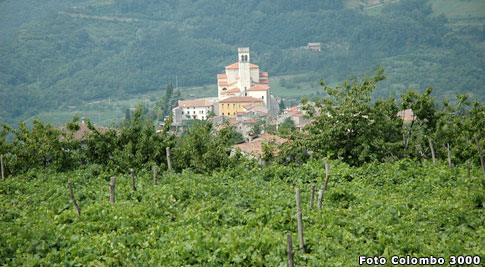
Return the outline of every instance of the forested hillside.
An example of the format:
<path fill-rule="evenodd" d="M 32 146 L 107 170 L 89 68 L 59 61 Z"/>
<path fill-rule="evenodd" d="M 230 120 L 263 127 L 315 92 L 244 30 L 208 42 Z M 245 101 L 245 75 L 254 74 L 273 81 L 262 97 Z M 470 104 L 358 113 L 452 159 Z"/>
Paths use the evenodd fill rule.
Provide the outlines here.
<path fill-rule="evenodd" d="M 389 77 L 374 93 L 383 96 L 397 93 L 409 87 L 421 90 L 432 85 L 436 96 L 452 98 L 459 92 L 469 92 L 473 98 L 483 98 L 485 72 L 483 68 L 485 45 L 483 22 L 462 26 L 435 11 L 437 2 L 410 0 L 401 0 L 371 9 L 362 1 L 360 6 L 337 0 L 295 2 L 270 0 L 220 1 L 207 0 L 193 1 L 164 1 L 132 0 L 98 1 L 76 0 L 60 4 L 56 1 L 46 1 L 41 4 L 31 0 L 5 0 L 0 2 L 0 35 L 0 121 L 12 123 L 41 111 L 106 97 L 123 97 L 164 88 L 169 81 L 184 86 L 214 83 L 216 73 L 235 60 L 234 55 L 237 47 L 249 46 L 253 54 L 252 60 L 271 75 L 306 73 L 311 72 L 328 81 L 337 81 L 369 71 L 377 64 L 382 64 Z M 322 52 L 311 52 L 301 48 L 309 42 L 322 42 Z"/>

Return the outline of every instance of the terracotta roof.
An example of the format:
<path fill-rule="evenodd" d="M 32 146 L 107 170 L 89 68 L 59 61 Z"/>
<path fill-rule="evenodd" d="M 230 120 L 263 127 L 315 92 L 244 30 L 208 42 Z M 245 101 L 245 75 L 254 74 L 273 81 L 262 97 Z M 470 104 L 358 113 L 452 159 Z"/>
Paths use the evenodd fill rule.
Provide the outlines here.
<path fill-rule="evenodd" d="M 237 62 L 235 63 L 234 63 L 225 67 L 227 69 L 239 69 L 239 63 Z M 250 65 L 250 69 L 255 69 L 259 68 L 259 66 L 254 64 L 248 64 Z"/>
<path fill-rule="evenodd" d="M 228 94 L 239 93 L 240 91 L 240 89 L 236 87 L 236 88 L 231 89 L 226 91 L 222 91 L 221 95 L 222 94 Z"/>
<path fill-rule="evenodd" d="M 256 142 L 252 142 L 239 144 L 234 145 L 233 148 L 237 149 L 238 147 L 243 153 L 247 154 L 251 154 L 255 156 L 261 156 L 263 153 L 262 147 L 262 143 L 257 141 Z"/>
<path fill-rule="evenodd" d="M 260 76 L 263 77 L 268 77 L 268 72 L 260 72 Z"/>
<path fill-rule="evenodd" d="M 76 140 L 81 140 L 85 138 L 87 134 L 93 133 L 92 132 L 87 126 L 87 124 L 83 123 L 79 123 L 80 129 L 73 134 L 73 138 Z M 102 133 L 106 132 L 110 129 L 105 127 L 99 126 L 94 126 L 96 130 Z M 71 132 L 67 129 L 67 126 L 59 126 L 58 129 L 68 134 Z M 64 140 L 64 137 L 62 136 L 61 135 L 60 140 Z"/>
<path fill-rule="evenodd" d="M 179 100 L 179 106 L 182 107 L 202 107 L 211 106 L 212 104 L 212 103 L 205 99 L 195 99 L 193 100 Z"/>
<path fill-rule="evenodd" d="M 227 79 L 227 75 L 225 74 L 217 74 L 217 78 L 220 79 Z"/>
<path fill-rule="evenodd" d="M 249 103 L 256 102 L 261 102 L 264 100 L 260 99 L 246 96 L 240 96 L 236 97 L 232 97 L 219 101 L 220 103 L 224 103 L 241 102 Z"/>
<path fill-rule="evenodd" d="M 298 111 L 298 106 L 293 106 L 291 107 L 285 108 L 285 111 Z"/>
<path fill-rule="evenodd" d="M 248 91 L 266 91 L 270 89 L 270 87 L 268 85 L 258 84 L 254 86 L 249 88 Z"/>
<path fill-rule="evenodd" d="M 237 149 L 237 148 L 241 149 L 241 151 L 247 154 L 251 154 L 255 156 L 259 156 L 263 155 L 262 145 L 263 141 L 265 143 L 270 143 L 274 141 L 276 143 L 275 144 L 279 145 L 288 141 L 288 139 L 281 138 L 275 135 L 264 134 L 254 139 L 252 142 L 248 142 L 240 144 L 235 145 L 232 147 Z"/>
<path fill-rule="evenodd" d="M 249 110 L 257 106 L 261 106 L 259 104 L 255 103 L 250 103 L 252 104 L 247 104 L 243 106 L 246 110 Z"/>
<path fill-rule="evenodd" d="M 260 136 L 256 138 L 256 140 L 261 139 L 263 139 L 269 141 L 273 141 L 277 144 L 279 145 L 284 143 L 289 141 L 287 140 L 289 139 L 278 137 L 280 136 L 268 134 L 264 133 L 266 134 L 261 134 Z"/>
<path fill-rule="evenodd" d="M 268 84 L 269 83 L 268 80 L 266 80 L 260 79 L 260 83 L 263 84 Z"/>
<path fill-rule="evenodd" d="M 244 120 L 243 119 L 242 123 L 254 123 L 257 121 L 253 118 L 248 119 Z"/>
<path fill-rule="evenodd" d="M 228 85 L 227 81 L 219 81 L 218 85 L 221 86 L 228 86 Z"/>

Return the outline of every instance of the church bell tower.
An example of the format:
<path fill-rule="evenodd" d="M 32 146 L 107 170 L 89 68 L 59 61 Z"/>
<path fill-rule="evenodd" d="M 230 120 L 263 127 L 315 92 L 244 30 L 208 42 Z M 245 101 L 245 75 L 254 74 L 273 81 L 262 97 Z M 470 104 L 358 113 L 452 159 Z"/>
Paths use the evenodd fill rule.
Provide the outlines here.
<path fill-rule="evenodd" d="M 239 74 L 239 84 L 241 92 L 245 92 L 251 87 L 250 72 L 250 56 L 249 47 L 244 47 L 242 48 L 238 48 L 238 52 Z"/>

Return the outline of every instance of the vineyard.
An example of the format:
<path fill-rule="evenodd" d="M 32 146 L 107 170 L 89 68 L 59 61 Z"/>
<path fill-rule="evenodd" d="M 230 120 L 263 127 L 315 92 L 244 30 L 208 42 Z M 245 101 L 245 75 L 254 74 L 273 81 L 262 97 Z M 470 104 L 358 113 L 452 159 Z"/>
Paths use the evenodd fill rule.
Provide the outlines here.
<path fill-rule="evenodd" d="M 448 257 L 452 255 L 481 256 L 483 263 L 485 252 L 485 194 L 485 182 L 480 167 L 473 163 L 469 172 L 467 164 L 460 164 L 450 169 L 445 161 L 440 161 L 435 165 L 430 161 L 404 159 L 390 163 L 367 163 L 359 167 L 353 167 L 336 160 L 329 161 L 330 171 L 328 187 L 324 193 L 320 210 L 316 205 L 310 210 L 310 187 L 322 188 L 325 181 L 325 168 L 322 160 L 312 160 L 302 165 L 284 166 L 274 165 L 264 168 L 247 160 L 235 167 L 207 174 L 199 174 L 187 169 L 179 173 L 160 171 L 155 186 L 151 168 L 134 169 L 135 192 L 128 173 L 110 172 L 94 164 L 86 168 L 65 172 L 36 168 L 0 181 L 0 265 L 52 266 L 56 265 L 113 266 L 156 265 L 171 266 L 192 265 L 215 266 L 220 265 L 287 266 L 287 232 L 293 235 L 294 258 L 296 266 L 358 266 L 359 256 L 421 256 Z M 305 253 L 299 251 L 295 195 L 296 187 L 301 191 Z M 110 178 L 116 176 L 116 202 L 110 203 Z M 81 210 L 79 216 L 69 194 L 68 179 L 72 182 L 73 194 Z"/>

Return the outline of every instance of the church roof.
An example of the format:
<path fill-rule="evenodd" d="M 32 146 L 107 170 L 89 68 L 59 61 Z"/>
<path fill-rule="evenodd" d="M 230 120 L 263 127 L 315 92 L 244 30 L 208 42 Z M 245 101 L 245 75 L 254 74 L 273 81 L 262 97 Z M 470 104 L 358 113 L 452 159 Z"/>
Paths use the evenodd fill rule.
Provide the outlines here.
<path fill-rule="evenodd" d="M 237 102 L 246 103 L 257 102 L 261 102 L 264 100 L 257 98 L 245 96 L 239 96 L 237 97 L 233 97 L 227 98 L 218 102 L 223 103 L 230 103 Z"/>
<path fill-rule="evenodd" d="M 249 88 L 248 91 L 266 91 L 270 89 L 270 87 L 268 85 L 258 84 L 254 86 Z"/>
<path fill-rule="evenodd" d="M 226 91 L 222 91 L 221 94 L 226 94 L 235 93 L 239 93 L 240 91 L 240 89 L 236 87 L 236 88 L 231 89 Z"/>
<path fill-rule="evenodd" d="M 263 77 L 268 77 L 268 72 L 260 72 L 260 76 Z"/>
<path fill-rule="evenodd" d="M 218 85 L 221 86 L 227 86 L 228 85 L 227 81 L 219 81 Z"/>
<path fill-rule="evenodd" d="M 227 79 L 227 75 L 225 74 L 217 74 L 217 78 L 220 79 Z"/>
<path fill-rule="evenodd" d="M 225 67 L 227 69 L 239 69 L 239 63 L 237 62 L 235 63 L 234 63 Z M 253 64 L 249 64 L 251 69 L 257 69 L 260 67 L 257 65 Z"/>

